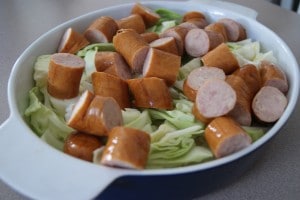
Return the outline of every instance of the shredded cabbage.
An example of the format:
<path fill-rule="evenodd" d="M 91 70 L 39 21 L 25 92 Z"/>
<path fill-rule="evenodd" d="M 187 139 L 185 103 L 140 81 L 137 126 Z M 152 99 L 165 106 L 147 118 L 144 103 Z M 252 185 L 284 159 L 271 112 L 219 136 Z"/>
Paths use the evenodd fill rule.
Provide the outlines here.
<path fill-rule="evenodd" d="M 124 111 L 122 111 L 123 121 L 124 119 L 124 126 L 127 127 L 135 128 L 146 132 L 149 133 L 153 132 L 155 128 L 155 127 L 152 126 L 152 123 L 148 110 L 144 110 L 143 112 L 139 112 L 138 110 L 134 109 L 127 109 Z"/>
<path fill-rule="evenodd" d="M 264 135 L 266 131 L 265 128 L 260 127 L 248 126 L 242 126 L 242 127 L 251 138 L 252 140 L 252 142 L 254 142 L 260 138 Z"/>
<path fill-rule="evenodd" d="M 240 66 L 242 66 L 246 64 L 252 64 L 256 66 L 258 66 L 262 60 L 266 60 L 271 62 L 273 63 L 277 63 L 277 59 L 274 56 L 272 51 L 270 51 L 263 53 L 261 51 L 260 43 L 257 41 L 252 42 L 252 40 L 251 39 L 247 39 L 242 41 L 236 42 L 228 42 L 227 44 L 228 46 L 236 57 L 238 61 Z"/>
<path fill-rule="evenodd" d="M 78 51 L 76 55 L 81 57 L 85 57 L 87 52 L 91 50 L 104 51 L 115 51 L 115 49 L 112 43 L 93 43 L 95 44 L 91 44 L 82 49 L 83 50 Z"/>
<path fill-rule="evenodd" d="M 33 87 L 29 92 L 29 107 L 25 111 L 24 115 L 32 128 L 36 134 L 44 139 L 49 144 L 61 150 L 63 143 L 66 138 L 73 130 L 73 129 L 66 125 L 66 123 L 63 118 L 61 118 L 52 110 L 47 107 L 43 104 L 43 98 L 44 100 L 43 94 L 39 91 L 38 87 Z"/>
<path fill-rule="evenodd" d="M 202 146 L 193 146 L 186 154 L 180 157 L 173 159 L 152 159 L 148 161 L 147 167 L 148 169 L 159 168 L 169 168 L 182 166 L 199 163 L 205 162 L 213 159 L 213 155 L 211 151 L 206 147 Z"/>
<path fill-rule="evenodd" d="M 48 71 L 50 60 L 51 55 L 42 55 L 38 57 L 34 65 L 34 72 L 33 77 L 35 81 L 37 87 L 42 88 L 46 86 L 47 85 L 47 81 Z"/>

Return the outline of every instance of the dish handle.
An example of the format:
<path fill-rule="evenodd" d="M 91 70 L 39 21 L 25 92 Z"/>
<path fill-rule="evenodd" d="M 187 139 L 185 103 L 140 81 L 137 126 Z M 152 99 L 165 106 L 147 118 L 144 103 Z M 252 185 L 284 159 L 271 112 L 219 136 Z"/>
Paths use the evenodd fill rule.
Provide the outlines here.
<path fill-rule="evenodd" d="M 258 13 L 254 10 L 250 8 L 244 6 L 229 2 L 225 2 L 222 0 L 188 0 L 191 2 L 198 2 L 202 4 L 210 5 L 222 8 L 223 9 L 232 10 L 230 11 L 235 12 L 245 16 L 256 20 Z"/>
<path fill-rule="evenodd" d="M 124 171 L 94 164 L 77 159 L 62 153 L 46 144 L 38 137 L 32 133 L 32 131 L 19 120 L 17 116 L 11 115 L 0 127 L 0 179 L 22 194 L 34 199 L 91 199 L 99 195 L 111 183 L 119 177 L 124 176 Z"/>

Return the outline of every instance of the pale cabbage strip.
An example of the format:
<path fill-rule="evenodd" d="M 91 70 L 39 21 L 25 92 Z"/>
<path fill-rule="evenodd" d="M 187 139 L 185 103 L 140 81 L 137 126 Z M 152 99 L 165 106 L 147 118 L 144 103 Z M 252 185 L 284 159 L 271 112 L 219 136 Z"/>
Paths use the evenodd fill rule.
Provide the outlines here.
<path fill-rule="evenodd" d="M 228 42 L 227 44 L 230 49 L 237 59 L 239 64 L 241 67 L 246 64 L 252 64 L 258 67 L 261 61 L 264 60 L 269 61 L 273 63 L 277 63 L 277 59 L 274 56 L 272 51 L 264 52 L 264 54 L 261 50 L 261 46 L 259 41 L 254 41 L 253 43 L 251 39 L 247 39 L 242 41 L 236 42 Z"/>
<path fill-rule="evenodd" d="M 29 95 L 29 107 L 25 111 L 24 115 L 31 126 L 35 133 L 52 146 L 60 150 L 62 150 L 65 138 L 74 130 L 65 124 L 64 119 L 59 117 L 54 111 L 47 107 L 43 103 L 43 95 L 36 86 L 30 90 Z"/>

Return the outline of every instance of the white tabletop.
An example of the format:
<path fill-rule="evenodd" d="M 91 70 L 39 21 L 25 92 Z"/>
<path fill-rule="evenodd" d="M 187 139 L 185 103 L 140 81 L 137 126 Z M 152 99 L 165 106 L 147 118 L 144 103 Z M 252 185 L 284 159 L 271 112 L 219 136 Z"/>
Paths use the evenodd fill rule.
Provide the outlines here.
<path fill-rule="evenodd" d="M 7 119 L 9 114 L 6 91 L 8 79 L 13 65 L 16 60 L 24 50 L 29 45 L 42 34 L 54 27 L 68 20 L 94 10 L 109 6 L 132 1 L 128 0 L 112 0 L 108 1 L 90 0 L 70 0 L 52 1 L 42 0 L 38 1 L 32 0 L 1 0 L 0 5 L 0 89 L 0 123 Z M 299 131 L 300 127 L 300 105 L 298 100 L 297 109 L 280 132 L 269 145 L 257 163 L 239 179 L 226 186 L 203 197 L 196 198 L 199 200 L 204 199 L 220 199 L 224 200 L 231 199 L 262 199 L 266 200 L 283 199 L 300 199 L 300 135 Z M 232 2 L 247 6 L 257 11 L 258 15 L 257 20 L 274 31 L 287 43 L 300 63 L 300 40 L 299 36 L 300 28 L 300 15 L 286 10 L 267 2 L 260 0 L 229 0 Z M 20 200 L 26 198 L 9 187 L 0 180 L 0 199 Z"/>

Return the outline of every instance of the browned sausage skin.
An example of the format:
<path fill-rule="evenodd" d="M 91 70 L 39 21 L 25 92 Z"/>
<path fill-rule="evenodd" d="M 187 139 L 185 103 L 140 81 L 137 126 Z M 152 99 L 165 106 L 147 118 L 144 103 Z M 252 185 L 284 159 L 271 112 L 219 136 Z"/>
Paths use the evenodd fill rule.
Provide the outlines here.
<path fill-rule="evenodd" d="M 146 166 L 150 149 L 150 138 L 149 134 L 143 131 L 131 128 L 125 127 L 115 127 L 110 131 L 107 143 L 103 151 L 101 159 L 101 164 L 108 165 L 108 166 L 125 168 L 134 169 L 144 169 Z"/>
<path fill-rule="evenodd" d="M 204 136 L 210 148 L 213 152 L 216 158 L 220 158 L 228 155 L 238 151 L 250 145 L 252 141 L 249 135 L 232 119 L 228 117 L 218 117 L 209 123 L 205 130 Z"/>
<path fill-rule="evenodd" d="M 159 35 L 157 33 L 153 32 L 146 32 L 141 34 L 140 34 L 143 39 L 148 43 L 150 43 L 154 41 L 155 40 L 159 39 Z"/>
<path fill-rule="evenodd" d="M 193 18 L 180 24 L 178 25 L 180 26 L 188 29 L 189 30 L 196 28 L 201 28 L 201 29 L 205 28 L 208 24 L 208 23 L 205 19 L 201 18 Z"/>
<path fill-rule="evenodd" d="M 150 47 L 164 51 L 170 53 L 177 55 L 179 55 L 175 39 L 172 37 L 166 37 L 164 38 L 160 38 L 151 42 L 150 45 Z"/>
<path fill-rule="evenodd" d="M 259 67 L 260 74 L 262 81 L 262 85 L 265 86 L 271 86 L 275 87 L 285 94 L 288 90 L 288 82 L 285 74 L 279 67 L 274 64 L 267 61 L 262 61 Z"/>
<path fill-rule="evenodd" d="M 143 78 L 126 80 L 129 86 L 129 88 L 133 95 L 134 99 L 134 103 L 136 107 L 143 108 L 147 108 L 168 109 L 173 109 L 173 107 L 172 98 L 168 88 L 164 80 L 156 77 L 152 77 L 148 78 Z"/>
<path fill-rule="evenodd" d="M 130 107 L 129 92 L 127 83 L 123 80 L 115 76 L 102 72 L 94 72 L 92 75 L 92 81 L 95 95 L 97 95 L 107 97 L 111 97 L 115 99 L 118 103 L 121 108 L 121 109 L 128 108 Z"/>
<path fill-rule="evenodd" d="M 97 52 L 95 56 L 95 66 L 97 71 L 100 72 L 104 72 L 109 74 L 114 75 L 124 80 L 129 79 L 132 77 L 131 72 L 129 67 L 123 58 L 119 53 L 115 52 L 108 52 L 102 51 L 104 52 Z"/>
<path fill-rule="evenodd" d="M 70 119 L 68 119 L 67 124 L 71 127 L 79 131 L 95 135 L 102 136 L 107 136 L 108 133 L 113 127 L 123 125 L 123 120 L 121 110 L 117 102 L 111 97 L 103 97 L 96 95 L 95 97 L 91 92 L 87 91 L 83 93 L 83 94 L 75 105 L 71 114 Z"/>
<path fill-rule="evenodd" d="M 143 19 L 146 25 L 146 27 L 148 27 L 152 26 L 156 24 L 160 18 L 160 16 L 156 13 L 154 12 L 150 9 L 146 7 L 139 3 L 136 3 L 133 7 L 131 11 L 132 14 L 136 14 L 140 15 Z"/>
<path fill-rule="evenodd" d="M 235 121 L 241 125 L 248 126 L 250 126 L 252 121 L 251 112 L 251 105 L 252 95 L 245 81 L 240 77 L 236 75 L 230 75 L 226 77 L 226 82 L 233 88 L 236 93 L 237 99 L 236 103 L 233 109 L 228 114 L 228 116 L 232 117 Z"/>
<path fill-rule="evenodd" d="M 228 18 L 224 18 L 219 20 L 218 21 L 218 22 L 223 24 L 225 27 L 227 35 L 228 41 L 233 42 L 234 42 L 246 39 L 247 37 L 246 31 L 242 25 L 236 21 Z"/>
<path fill-rule="evenodd" d="M 227 33 L 225 27 L 222 23 L 214 22 L 216 23 L 212 23 L 206 26 L 204 29 L 208 31 L 212 31 L 220 33 L 223 37 L 224 42 L 227 42 L 228 40 Z"/>
<path fill-rule="evenodd" d="M 113 37 L 118 29 L 118 26 L 114 19 L 108 16 L 102 16 L 91 23 L 91 24 L 86 30 L 84 34 L 85 37 L 92 43 L 111 42 Z"/>
<path fill-rule="evenodd" d="M 85 123 L 83 119 L 87 109 L 89 109 L 88 108 L 94 97 L 94 94 L 91 92 L 87 90 L 81 95 L 81 96 L 77 102 L 74 106 L 71 113 L 70 118 L 66 119 L 67 123 L 67 125 L 75 129 L 82 129 L 79 127 L 83 127 L 85 126 L 84 122 Z"/>
<path fill-rule="evenodd" d="M 201 12 L 197 11 L 188 11 L 190 12 L 186 12 L 183 16 L 183 17 L 182 21 L 184 22 L 188 21 L 192 19 L 198 18 L 202 19 L 206 19 L 205 15 Z"/>
<path fill-rule="evenodd" d="M 230 50 L 228 46 L 224 43 L 223 43 L 221 44 L 212 50 L 202 57 L 202 61 L 204 65 L 209 66 L 216 67 L 220 68 L 224 70 L 225 74 L 230 74 L 240 67 L 237 60 L 234 55 Z"/>
<path fill-rule="evenodd" d="M 138 73 L 142 72 L 142 68 L 144 61 L 149 49 L 149 44 L 135 31 L 131 29 L 122 29 L 117 32 L 117 33 L 113 38 L 113 44 L 117 52 L 119 52 L 124 58 L 129 65 L 132 71 Z"/>
<path fill-rule="evenodd" d="M 173 27 L 164 31 L 164 32 L 160 34 L 160 38 L 167 37 L 174 37 L 174 39 L 175 39 L 178 51 L 178 55 L 183 55 L 184 51 L 184 43 L 185 37 L 188 31 L 188 29 L 180 26 L 176 26 L 174 27 Z"/>
<path fill-rule="evenodd" d="M 117 22 L 119 29 L 132 29 L 136 31 L 138 33 L 144 33 L 146 29 L 145 24 L 142 17 L 140 15 L 136 14 L 132 14 L 132 15 L 123 18 L 119 20 L 117 20 Z"/>
<path fill-rule="evenodd" d="M 58 52 L 61 53 L 69 53 L 73 54 L 89 44 L 89 42 L 84 36 L 77 32 L 72 28 L 68 28 L 65 32 L 61 40 L 58 48 Z"/>
<path fill-rule="evenodd" d="M 86 114 L 83 120 L 85 121 L 85 132 L 87 132 L 94 135 L 103 136 L 107 136 L 109 131 L 115 126 L 119 126 L 123 124 L 123 120 L 121 110 L 117 102 L 111 97 L 104 97 L 96 95 L 90 104 L 86 112 Z"/>
<path fill-rule="evenodd" d="M 78 132 L 74 132 L 69 135 L 66 140 L 64 144 L 64 148 L 63 151 L 68 154 L 75 157 L 91 162 L 93 161 L 93 151 L 103 146 L 102 142 L 101 142 L 100 138 L 97 137 L 89 134 Z"/>
<path fill-rule="evenodd" d="M 81 78 L 85 65 L 85 61 L 81 58 L 75 55 L 67 53 L 57 53 L 52 55 L 51 56 L 49 65 L 49 69 L 47 81 L 47 89 L 49 94 L 54 97 L 60 99 L 70 99 L 76 97 L 79 93 L 79 87 Z"/>
<path fill-rule="evenodd" d="M 257 67 L 251 64 L 245 64 L 247 65 L 243 65 L 240 69 L 239 67 L 233 74 L 238 76 L 245 81 L 246 84 L 249 89 L 251 102 L 255 95 L 261 87 L 261 79 L 258 68 Z"/>
<path fill-rule="evenodd" d="M 168 86 L 169 86 L 173 85 L 176 80 L 177 75 L 181 64 L 181 57 L 170 53 L 159 50 L 154 48 L 150 48 L 150 49 L 145 60 L 143 67 L 143 76 L 146 77 L 157 77 L 165 80 Z"/>

